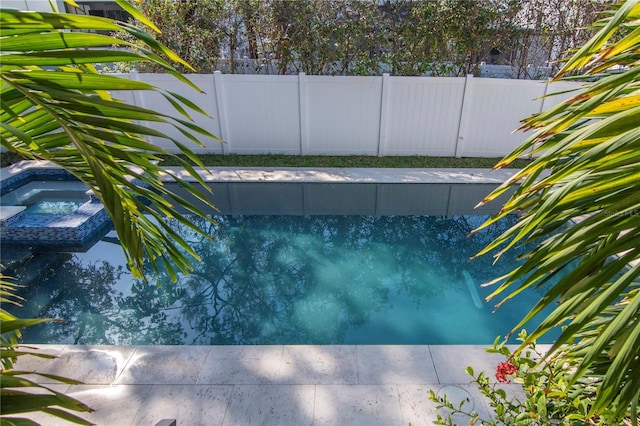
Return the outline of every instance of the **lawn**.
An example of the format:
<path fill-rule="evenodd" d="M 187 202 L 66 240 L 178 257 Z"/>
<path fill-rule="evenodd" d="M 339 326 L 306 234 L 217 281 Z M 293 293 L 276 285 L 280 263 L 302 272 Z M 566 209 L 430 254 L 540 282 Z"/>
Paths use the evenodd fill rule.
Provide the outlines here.
<path fill-rule="evenodd" d="M 205 165 L 210 166 L 251 167 L 353 167 L 376 168 L 491 168 L 498 162 L 500 158 L 465 158 L 443 157 L 409 156 L 388 156 L 384 157 L 370 156 L 308 156 L 286 155 L 239 155 L 235 154 L 225 155 L 206 154 L 200 156 Z M 520 168 L 527 164 L 528 160 L 519 160 L 512 166 Z M 169 160 L 165 165 L 176 165 Z"/>
<path fill-rule="evenodd" d="M 204 164 L 208 166 L 251 167 L 354 167 L 377 168 L 491 168 L 498 162 L 499 158 L 465 158 L 443 157 L 409 156 L 389 156 L 385 157 L 367 156 L 307 156 L 285 155 L 242 155 L 232 154 L 228 155 L 210 154 L 199 155 Z M 0 158 L 0 166 L 4 167 L 20 160 L 20 157 L 10 153 L 1 153 Z M 521 168 L 529 161 L 523 159 L 515 162 L 512 167 Z M 164 164 L 168 166 L 177 165 L 177 162 L 167 159 Z"/>

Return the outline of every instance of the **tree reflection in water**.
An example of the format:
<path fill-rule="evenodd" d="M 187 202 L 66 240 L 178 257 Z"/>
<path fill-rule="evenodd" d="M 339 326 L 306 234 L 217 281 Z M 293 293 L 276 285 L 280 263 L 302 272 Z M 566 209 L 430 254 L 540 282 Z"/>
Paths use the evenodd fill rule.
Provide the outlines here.
<path fill-rule="evenodd" d="M 444 293 L 458 292 L 460 299 L 469 297 L 462 270 L 466 269 L 477 284 L 500 274 L 485 256 L 469 264 L 468 259 L 510 225 L 508 220 L 467 240 L 468 233 L 486 218 L 482 216 L 311 216 L 219 216 L 217 226 L 209 229 L 214 241 L 203 239 L 176 223 L 172 224 L 194 247 L 202 260 L 189 276 L 180 276 L 176 284 L 171 283 L 165 271 L 147 271 L 151 284 L 133 280 L 118 262 L 93 262 L 86 260 L 90 254 L 58 254 L 54 263 L 52 254 L 46 254 L 49 267 L 36 266 L 37 256 L 24 269 L 33 273 L 34 268 L 43 271 L 29 281 L 25 294 L 31 312 L 23 315 L 63 318 L 65 323 L 43 326 L 25 333 L 25 340 L 32 343 L 119 344 L 330 344 L 349 343 L 349 332 L 366 325 L 373 315 L 386 315 L 401 298 L 409 300 L 414 312 L 425 308 Z M 113 259 L 118 259 L 118 246 L 112 245 Z M 193 218 L 199 226 L 209 226 L 204 220 Z"/>

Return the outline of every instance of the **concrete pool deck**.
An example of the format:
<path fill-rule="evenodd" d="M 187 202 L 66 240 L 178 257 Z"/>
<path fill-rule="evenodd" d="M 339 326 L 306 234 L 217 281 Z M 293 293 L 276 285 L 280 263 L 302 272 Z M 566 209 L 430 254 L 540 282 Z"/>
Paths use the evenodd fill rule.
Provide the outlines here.
<path fill-rule="evenodd" d="M 23 356 L 16 365 L 17 370 L 56 374 L 80 380 L 84 385 L 51 385 L 55 390 L 63 391 L 92 407 L 96 412 L 81 416 L 98 425 L 155 425 L 163 419 L 176 419 L 178 425 L 399 425 L 431 425 L 437 417 L 436 405 L 428 400 L 429 389 L 446 393 L 453 400 L 468 398 L 484 419 L 489 417 L 489 407 L 465 373 L 468 364 L 492 377 L 498 363 L 504 360 L 502 356 L 486 353 L 483 346 L 472 345 L 386 346 L 348 345 L 318 346 L 111 346 L 36 345 L 41 351 L 57 356 L 53 361 Z M 203 176 L 207 182 L 342 182 L 399 183 L 502 183 L 516 172 L 512 169 L 493 171 L 485 169 L 325 169 L 220 167 Z M 45 425 L 70 424 L 44 415 L 31 416 Z M 39 382 L 54 382 L 37 376 L 29 376 Z M 516 393 L 519 385 L 503 385 Z M 180 169 L 172 169 L 183 178 Z M 459 423 L 466 424 L 466 419 L 460 418 Z M 466 326 L 462 318 L 459 327 Z"/>
<path fill-rule="evenodd" d="M 62 391 L 92 407 L 95 412 L 81 416 L 97 425 L 155 425 L 165 419 L 176 419 L 178 425 L 355 425 L 370 426 L 431 425 L 437 418 L 436 405 L 428 400 L 429 389 L 446 393 L 453 401 L 468 397 L 475 410 L 488 419 L 489 408 L 477 389 L 469 384 L 471 377 L 465 373 L 466 365 L 472 365 L 476 372 L 483 371 L 492 377 L 498 363 L 504 360 L 503 356 L 486 353 L 482 345 L 381 346 L 351 345 L 316 346 L 86 346 L 38 345 L 40 351 L 57 356 L 54 360 L 40 360 L 34 357 L 21 357 L 15 369 L 61 375 L 83 381 L 83 385 L 51 385 L 56 391 Z M 64 425 L 68 424 L 40 414 L 33 419 L 47 425 Z M 28 376 L 41 383 L 55 383 L 39 376 Z M 502 385 L 516 393 L 519 385 Z M 468 422 L 460 418 L 461 425 Z"/>
<path fill-rule="evenodd" d="M 283 167 L 262 168 L 252 167 L 211 167 L 208 172 L 200 170 L 200 174 L 206 182 L 285 182 L 362 183 L 493 183 L 498 184 L 504 182 L 515 174 L 519 169 L 501 169 L 497 170 L 472 168 L 462 169 L 445 168 L 439 169 L 401 168 L 305 168 Z M 192 177 L 182 169 L 177 167 L 166 167 L 167 170 L 188 181 L 193 181 Z"/>

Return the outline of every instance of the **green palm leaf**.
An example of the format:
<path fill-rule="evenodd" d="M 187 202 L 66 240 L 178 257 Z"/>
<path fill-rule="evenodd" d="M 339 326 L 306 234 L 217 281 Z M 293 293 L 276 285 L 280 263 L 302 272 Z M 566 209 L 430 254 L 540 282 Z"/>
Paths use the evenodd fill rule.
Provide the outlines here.
<path fill-rule="evenodd" d="M 519 186 L 498 214 L 480 227 L 486 227 L 508 214 L 519 213 L 522 219 L 477 255 L 498 251 L 496 257 L 513 247 L 531 243 L 534 248 L 513 271 L 489 284 L 499 284 L 491 298 L 508 291 L 500 303 L 505 303 L 525 288 L 546 286 L 545 294 L 529 314 L 514 328 L 514 332 L 546 306 L 556 307 L 527 338 L 522 348 L 559 324 L 565 327 L 547 356 L 559 355 L 578 366 L 569 385 L 580 387 L 586 376 L 597 389 L 595 400 L 586 417 L 595 418 L 606 410 L 635 420 L 640 396 L 640 283 L 640 247 L 640 101 L 640 2 L 630 0 L 613 8 L 613 12 L 595 24 L 601 30 L 564 64 L 556 79 L 568 76 L 595 77 L 595 81 L 588 82 L 570 99 L 524 121 L 522 129 L 535 131 L 525 142 L 499 163 L 498 168 L 533 150 L 537 155 L 534 161 L 497 189 L 484 202 L 492 200 L 512 186 Z M 559 278 L 553 285 L 549 285 L 552 278 Z"/>
<path fill-rule="evenodd" d="M 186 224 L 191 225 L 184 216 L 175 214 L 173 206 L 178 203 L 190 213 L 207 216 L 189 202 L 168 192 L 158 178 L 164 171 L 158 160 L 164 156 L 174 157 L 199 183 L 204 183 L 198 173 L 183 159 L 149 143 L 145 138 L 151 136 L 168 139 L 174 143 L 178 151 L 191 160 L 197 158 L 184 143 L 139 122 L 167 123 L 175 127 L 190 142 L 200 144 L 200 137 L 218 138 L 191 122 L 191 114 L 204 114 L 203 110 L 183 96 L 166 91 L 144 82 L 98 73 L 90 64 L 105 61 L 149 61 L 161 66 L 186 84 L 199 89 L 173 68 L 161 55 L 185 65 L 183 61 L 144 32 L 129 24 L 99 17 L 2 9 L 0 13 L 2 100 L 0 141 L 6 148 L 27 158 L 49 160 L 65 168 L 89 186 L 104 205 L 112 219 L 134 276 L 141 277 L 143 263 L 147 259 L 164 263 L 174 278 L 177 271 L 189 272 L 192 268 L 191 263 L 198 260 L 196 254 L 180 236 L 170 233 L 160 220 L 160 214 L 170 214 Z M 120 102 L 109 95 L 109 90 L 149 90 L 158 92 L 174 106 L 179 118 Z M 146 48 L 131 51 L 113 50 L 110 45 L 131 46 L 121 41 L 104 35 L 84 32 L 68 32 L 68 30 L 126 31 L 144 44 Z M 193 195 L 208 204 L 207 198 L 187 182 L 179 180 Z M 146 18 L 120 0 L 121 5 L 142 22 Z M 153 189 L 153 193 L 132 184 L 135 179 Z M 138 198 L 144 194 L 153 204 L 149 209 Z"/>
<path fill-rule="evenodd" d="M 19 329 L 51 321 L 53 319 L 21 319 L 0 308 L 0 359 L 1 367 L 0 376 L 0 415 L 2 424 L 38 424 L 28 419 L 19 417 L 5 417 L 17 414 L 23 414 L 35 411 L 41 411 L 73 423 L 87 425 L 91 423 L 67 411 L 89 412 L 93 410 L 81 402 L 24 377 L 35 374 L 59 382 L 69 384 L 81 384 L 78 381 L 55 375 L 34 373 L 30 371 L 17 371 L 12 368 L 20 356 L 34 356 L 42 358 L 53 358 L 53 356 L 24 349 L 16 344 L 21 335 Z M 8 303 L 17 304 L 23 299 L 14 293 L 19 286 L 0 273 L 0 303 Z"/>
<path fill-rule="evenodd" d="M 180 152 L 193 161 L 196 157 L 184 143 L 140 122 L 167 123 L 177 128 L 186 139 L 197 144 L 202 136 L 217 139 L 214 135 L 191 123 L 191 113 L 204 114 L 203 110 L 184 97 L 139 81 L 99 74 L 91 64 L 98 62 L 153 62 L 196 90 L 200 90 L 175 70 L 168 60 L 189 66 L 175 54 L 132 25 L 103 18 L 66 14 L 28 12 L 0 8 L 0 76 L 2 83 L 0 90 L 0 141 L 4 147 L 27 158 L 48 160 L 65 168 L 89 186 L 104 205 L 111 217 L 133 275 L 141 278 L 144 261 L 163 262 L 173 279 L 177 278 L 177 270 L 188 272 L 198 257 L 191 247 L 164 222 L 164 216 L 174 217 L 198 233 L 204 232 L 173 208 L 179 204 L 189 213 L 207 216 L 188 201 L 168 192 L 160 179 L 161 174 L 172 176 L 196 198 L 208 205 L 207 197 L 199 190 L 181 178 L 165 172 L 159 162 L 162 156 L 174 157 L 194 179 L 204 185 L 203 179 L 188 162 L 147 141 L 144 137 L 153 136 L 171 140 Z M 20 319 L 0 308 L 2 373 L 0 379 L 2 398 L 1 411 L 3 424 L 36 424 L 30 420 L 17 415 L 37 410 L 76 424 L 91 424 L 71 412 L 87 412 L 92 410 L 78 401 L 24 378 L 29 373 L 12 370 L 17 358 L 25 355 L 48 356 L 24 350 L 17 346 L 21 328 L 45 322 L 50 319 Z M 150 90 L 158 92 L 174 106 L 179 118 L 124 103 L 110 96 L 107 90 Z M 110 46 L 133 47 L 127 42 L 87 31 L 126 31 L 147 46 L 134 51 L 113 50 Z M 0 277 L 0 301 L 17 304 L 22 300 L 15 296 L 16 286 Z M 117 1 L 136 18 L 153 28 L 140 13 L 122 0 Z M 71 384 L 79 383 L 59 376 L 43 375 L 50 379 Z M 31 393 L 31 388 L 38 388 L 41 392 Z M 151 202 L 148 206 L 140 197 Z"/>

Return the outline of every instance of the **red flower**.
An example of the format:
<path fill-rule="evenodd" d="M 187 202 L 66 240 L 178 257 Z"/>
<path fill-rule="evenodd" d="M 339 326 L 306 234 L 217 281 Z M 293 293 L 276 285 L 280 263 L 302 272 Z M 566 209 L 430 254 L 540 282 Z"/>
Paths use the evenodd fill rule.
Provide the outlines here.
<path fill-rule="evenodd" d="M 511 361 L 507 360 L 507 361 L 500 363 L 497 367 L 495 376 L 498 382 L 505 383 L 510 383 L 510 380 L 506 376 L 510 375 L 514 375 L 518 373 L 518 369 Z"/>

